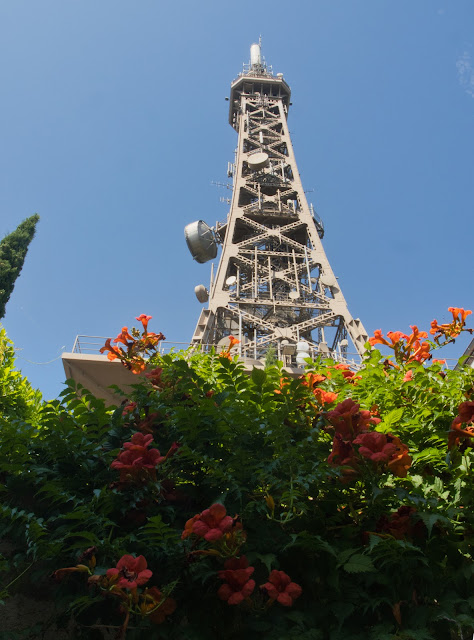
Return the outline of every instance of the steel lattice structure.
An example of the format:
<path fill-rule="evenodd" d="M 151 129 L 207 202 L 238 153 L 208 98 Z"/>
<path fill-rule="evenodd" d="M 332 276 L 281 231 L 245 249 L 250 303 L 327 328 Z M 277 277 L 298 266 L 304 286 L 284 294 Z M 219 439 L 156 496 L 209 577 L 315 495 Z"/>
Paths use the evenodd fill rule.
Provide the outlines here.
<path fill-rule="evenodd" d="M 250 63 L 231 85 L 229 121 L 238 134 L 238 146 L 234 162 L 228 174 L 233 176 L 233 190 L 230 210 L 225 224 L 218 225 L 212 232 L 217 242 L 222 244 L 222 253 L 208 293 L 208 308 L 202 310 L 193 338 L 193 343 L 217 344 L 230 334 L 240 339 L 239 351 L 242 356 L 261 358 L 271 344 L 279 348 L 307 340 L 313 352 L 325 353 L 343 361 L 350 350 L 348 338 L 352 340 L 356 353 L 362 355 L 367 338 L 362 322 L 351 315 L 322 245 L 324 227 L 306 198 L 296 163 L 287 123 L 291 91 L 282 74 L 274 75 L 261 57 L 259 45 L 252 45 Z"/>

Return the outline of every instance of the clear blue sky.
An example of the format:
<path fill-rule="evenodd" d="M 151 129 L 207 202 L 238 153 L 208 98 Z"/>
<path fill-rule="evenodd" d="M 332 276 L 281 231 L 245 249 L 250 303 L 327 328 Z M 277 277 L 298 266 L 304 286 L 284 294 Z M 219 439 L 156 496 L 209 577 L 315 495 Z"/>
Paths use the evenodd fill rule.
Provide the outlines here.
<path fill-rule="evenodd" d="M 209 183 L 226 180 L 227 161 L 232 161 L 237 139 L 227 120 L 229 86 L 249 57 L 249 45 L 262 34 L 264 55 L 275 72 L 283 72 L 293 91 L 289 122 L 303 184 L 327 228 L 323 243 L 353 315 L 361 318 L 367 330 L 407 330 L 410 323 L 426 328 L 435 316 L 440 322 L 448 319 L 447 306 L 474 307 L 472 254 L 474 186 L 474 2 L 467 0 L 278 0 L 254 2 L 125 0 L 11 0 L 0 4 L 0 237 L 14 230 L 20 221 L 37 211 L 42 217 L 3 322 L 20 353 L 19 366 L 47 397 L 56 397 L 64 379 L 61 361 L 34 365 L 26 361 L 49 362 L 71 348 L 76 334 L 114 335 L 141 313 L 152 315 L 151 330 L 161 331 L 172 341 L 190 340 L 201 308 L 194 295 L 194 285 L 209 281 L 210 266 L 193 263 L 184 241 L 183 227 L 195 219 L 224 220 L 229 208 L 218 200 L 229 193 Z M 467 337 L 456 344 L 449 355 L 459 357 L 468 342 Z"/>

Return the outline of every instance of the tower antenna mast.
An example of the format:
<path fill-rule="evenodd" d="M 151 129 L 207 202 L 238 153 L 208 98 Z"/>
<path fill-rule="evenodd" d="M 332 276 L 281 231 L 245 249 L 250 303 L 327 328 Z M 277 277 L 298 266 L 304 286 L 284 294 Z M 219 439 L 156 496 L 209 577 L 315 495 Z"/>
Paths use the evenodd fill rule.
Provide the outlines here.
<path fill-rule="evenodd" d="M 222 253 L 209 290 L 202 285 L 196 286 L 196 294 L 201 302 L 208 302 L 208 307 L 202 310 L 193 338 L 193 343 L 204 345 L 224 344 L 230 334 L 240 339 L 239 352 L 242 357 L 261 359 L 270 346 L 277 347 L 278 354 L 296 352 L 305 341 L 309 352 L 344 361 L 348 361 L 350 353 L 361 356 L 368 337 L 360 320 L 352 317 L 322 244 L 324 228 L 312 205 L 308 204 L 298 170 L 287 123 L 291 92 L 281 72 L 275 75 L 261 57 L 261 38 L 250 47 L 250 62 L 231 84 L 229 111 L 229 122 L 238 134 L 238 146 L 232 171 L 233 185 L 231 205 L 226 222 L 211 229 L 202 221 L 188 225 L 185 230 L 186 239 L 194 258 L 201 263 L 216 257 L 218 244 L 222 244 Z M 304 364 L 305 354 L 301 354 L 296 364 Z M 349 338 L 353 344 L 353 350 L 349 346 Z"/>

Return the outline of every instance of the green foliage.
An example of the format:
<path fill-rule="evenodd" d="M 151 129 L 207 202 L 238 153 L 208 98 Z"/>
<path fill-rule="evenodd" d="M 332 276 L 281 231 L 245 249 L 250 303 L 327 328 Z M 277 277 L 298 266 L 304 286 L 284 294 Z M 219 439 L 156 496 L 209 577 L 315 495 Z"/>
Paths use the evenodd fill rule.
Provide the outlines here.
<path fill-rule="evenodd" d="M 35 233 L 36 225 L 39 220 L 39 216 L 36 214 L 26 219 L 18 226 L 16 230 L 4 237 L 0 242 L 0 319 L 4 318 L 6 305 L 13 291 L 15 282 L 21 272 L 28 249 L 29 245 L 33 238 Z"/>
<path fill-rule="evenodd" d="M 28 381 L 14 367 L 15 358 L 13 345 L 6 336 L 6 331 L 0 326 L 0 431 L 5 437 L 5 432 L 15 420 L 23 420 L 31 425 L 30 430 L 33 431 L 38 424 L 37 420 L 41 404 L 41 394 L 32 388 Z"/>
<path fill-rule="evenodd" d="M 124 554 L 144 555 L 153 574 L 149 583 L 177 601 L 177 609 L 157 626 L 145 616 L 133 618 L 126 637 L 180 639 L 222 638 L 336 640 L 457 640 L 472 636 L 474 624 L 474 566 L 472 555 L 474 524 L 472 471 L 473 451 L 470 438 L 448 450 L 448 433 L 459 406 L 473 392 L 474 374 L 471 370 L 442 372 L 439 364 L 427 367 L 411 362 L 412 378 L 406 377 L 407 368 L 386 368 L 378 352 L 370 351 L 364 366 L 352 379 L 330 361 L 319 363 L 313 373 L 323 376 L 316 388 L 339 395 L 325 406 L 314 392 L 310 379 L 291 379 L 278 362 L 247 375 L 236 359 L 190 352 L 152 356 L 147 369 L 161 368 L 154 382 L 139 378 L 129 404 L 110 408 L 71 380 L 59 401 L 44 403 L 13 369 L 13 349 L 2 334 L 2 405 L 0 451 L 0 536 L 15 544 L 15 553 L 7 560 L 14 577 L 29 568 L 10 589 L 0 583 L 3 598 L 27 581 L 44 580 L 55 570 L 85 563 L 100 582 Z M 341 466 L 328 464 L 335 432 L 327 413 L 348 397 L 382 419 L 369 430 L 398 437 L 408 448 L 412 463 L 405 478 L 395 475 L 384 465 L 359 456 L 355 473 L 348 477 Z M 188 520 L 218 502 L 241 524 L 246 535 L 228 555 L 245 555 L 254 569 L 255 591 L 239 605 L 230 605 L 218 597 L 224 560 L 224 544 L 181 535 Z M 87 572 L 71 572 L 48 586 L 59 607 L 74 614 L 76 637 L 93 638 L 95 623 L 119 627 L 124 622 L 117 598 L 87 587 Z M 136 432 L 149 433 L 163 457 L 155 472 L 138 480 L 109 466 Z M 290 607 L 270 600 L 262 588 L 273 570 L 284 571 L 303 591 Z M 409 510 L 399 517 L 400 506 Z"/>
<path fill-rule="evenodd" d="M 265 355 L 265 368 L 269 367 L 276 364 L 277 362 L 277 353 L 275 347 L 272 345 L 270 345 L 267 350 L 266 354 Z"/>

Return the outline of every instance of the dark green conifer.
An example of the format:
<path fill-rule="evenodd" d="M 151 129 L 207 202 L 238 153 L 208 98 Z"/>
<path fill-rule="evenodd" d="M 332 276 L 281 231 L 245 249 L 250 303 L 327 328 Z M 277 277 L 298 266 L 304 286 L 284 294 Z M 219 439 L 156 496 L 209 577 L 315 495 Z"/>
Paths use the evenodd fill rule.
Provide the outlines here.
<path fill-rule="evenodd" d="M 26 219 L 18 226 L 16 230 L 4 237 L 0 242 L 0 319 L 4 318 L 6 305 L 13 291 L 15 282 L 22 269 L 29 245 L 34 236 L 36 225 L 39 219 L 38 213 Z"/>

